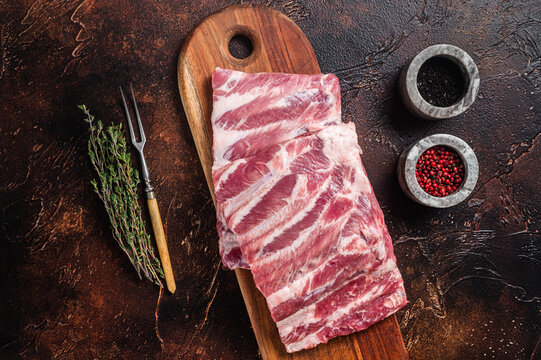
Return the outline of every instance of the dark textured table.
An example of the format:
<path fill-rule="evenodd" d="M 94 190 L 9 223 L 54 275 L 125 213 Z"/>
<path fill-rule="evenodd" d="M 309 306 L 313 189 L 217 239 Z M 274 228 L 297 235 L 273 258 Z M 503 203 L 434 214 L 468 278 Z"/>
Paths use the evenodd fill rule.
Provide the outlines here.
<path fill-rule="evenodd" d="M 95 1 L 37 0 L 0 2 L 0 297 L 0 358 L 111 359 L 258 359 L 258 350 L 233 272 L 222 269 L 218 253 L 214 211 L 177 91 L 176 65 L 179 48 L 191 29 L 204 17 L 234 1 Z M 293 18 L 311 40 L 323 71 L 336 73 L 342 83 L 344 120 L 357 123 L 363 159 L 393 237 L 410 304 L 397 314 L 411 359 L 541 359 L 541 3 L 537 0 L 519 2 L 505 1 L 346 1 L 270 0 L 265 3 Z M 134 83 L 147 133 L 147 157 L 157 190 L 177 280 L 178 291 L 173 296 L 138 278 L 112 237 L 103 208 L 88 182 L 95 176 L 86 155 L 87 128 L 76 105 L 84 102 L 104 122 L 125 121 L 119 103 L 118 85 Z M 397 96 L 396 81 L 402 66 L 422 48 L 437 43 L 451 43 L 465 49 L 477 62 L 481 77 L 480 94 L 470 110 L 455 119 L 437 122 L 420 121 L 407 113 Z M 480 178 L 472 198 L 455 208 L 440 210 L 424 208 L 407 199 L 398 186 L 395 170 L 398 155 L 407 145 L 425 135 L 442 132 L 457 135 L 474 147 L 480 162 Z"/>

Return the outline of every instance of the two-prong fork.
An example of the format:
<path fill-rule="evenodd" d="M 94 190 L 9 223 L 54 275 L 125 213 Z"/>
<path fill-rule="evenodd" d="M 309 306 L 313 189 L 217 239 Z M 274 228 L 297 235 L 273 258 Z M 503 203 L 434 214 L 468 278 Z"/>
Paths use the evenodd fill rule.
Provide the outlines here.
<path fill-rule="evenodd" d="M 162 264 L 167 287 L 171 293 L 175 293 L 176 287 L 167 245 L 166 239 L 160 214 L 154 191 L 150 181 L 148 168 L 145 160 L 143 151 L 146 141 L 145 135 L 141 121 L 134 93 L 133 88 L 130 84 L 134 110 L 140 136 L 140 141 L 137 141 L 131 119 L 128 106 L 121 87 L 120 90 L 128 122 L 129 130 L 132 143 L 139 153 L 142 170 L 142 175 L 145 185 L 145 190 L 149 212 L 158 250 Z"/>

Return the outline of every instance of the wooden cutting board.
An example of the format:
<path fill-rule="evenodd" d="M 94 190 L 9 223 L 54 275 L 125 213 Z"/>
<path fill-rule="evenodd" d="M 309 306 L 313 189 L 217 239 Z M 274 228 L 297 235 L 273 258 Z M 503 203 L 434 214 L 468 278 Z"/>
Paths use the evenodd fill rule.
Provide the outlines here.
<path fill-rule="evenodd" d="M 304 34 L 294 22 L 278 11 L 263 6 L 235 5 L 226 8 L 210 16 L 201 22 L 185 41 L 181 50 L 178 63 L 178 80 L 180 94 L 189 124 L 210 191 L 214 200 L 211 171 L 212 163 L 212 131 L 211 122 L 212 100 L 211 77 L 215 67 L 219 67 L 250 72 L 278 72 L 308 74 L 320 73 L 318 62 L 311 46 Z M 339 359 L 343 360 L 358 359 L 407 359 L 407 354 L 396 318 L 394 315 L 361 332 L 333 339 L 312 349 L 288 354 L 279 338 L 276 326 L 271 317 L 264 297 L 255 286 L 251 272 L 240 269 L 235 271 L 262 356 L 264 360 L 285 359 Z M 230 39 L 236 35 L 243 35 L 249 38 L 254 47 L 251 55 L 244 59 L 237 59 L 230 54 L 228 47 Z"/>

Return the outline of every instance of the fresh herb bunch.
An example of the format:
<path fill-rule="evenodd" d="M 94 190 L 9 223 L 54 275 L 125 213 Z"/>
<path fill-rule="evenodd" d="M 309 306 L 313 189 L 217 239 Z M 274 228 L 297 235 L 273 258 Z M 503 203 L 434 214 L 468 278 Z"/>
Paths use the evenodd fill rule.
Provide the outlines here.
<path fill-rule="evenodd" d="M 145 229 L 145 224 L 141 215 L 141 208 L 138 201 L 137 189 L 140 182 L 140 178 L 137 170 L 133 168 L 130 155 L 126 148 L 126 143 L 121 124 L 104 127 L 101 121 L 96 121 L 84 104 L 78 106 L 86 115 L 85 121 L 90 125 L 90 135 L 88 143 L 88 153 L 91 161 L 98 174 L 99 178 L 91 181 L 92 186 L 103 202 L 111 223 L 114 238 L 118 243 L 122 250 L 126 253 L 138 274 L 139 278 L 142 279 L 142 275 L 159 286 L 163 286 L 160 278 L 164 277 L 160 261 L 155 255 L 150 236 Z"/>

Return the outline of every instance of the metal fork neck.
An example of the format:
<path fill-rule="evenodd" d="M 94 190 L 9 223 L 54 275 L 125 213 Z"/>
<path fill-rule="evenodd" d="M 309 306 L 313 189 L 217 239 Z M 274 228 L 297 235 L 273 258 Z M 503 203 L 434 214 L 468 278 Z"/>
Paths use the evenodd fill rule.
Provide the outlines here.
<path fill-rule="evenodd" d="M 154 189 L 151 183 L 148 168 L 146 163 L 142 149 L 139 152 L 141 164 L 142 172 L 142 177 L 145 184 L 145 190 L 148 199 L 151 199 L 155 197 L 154 193 Z"/>

